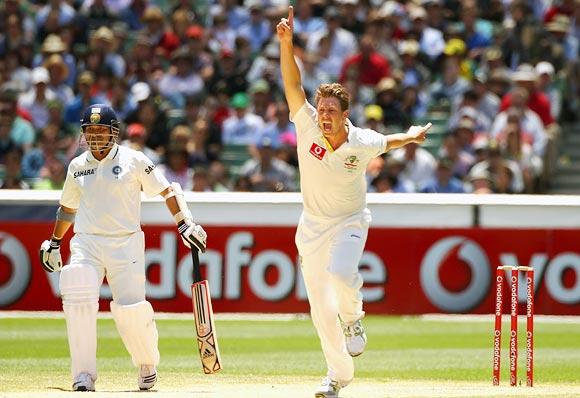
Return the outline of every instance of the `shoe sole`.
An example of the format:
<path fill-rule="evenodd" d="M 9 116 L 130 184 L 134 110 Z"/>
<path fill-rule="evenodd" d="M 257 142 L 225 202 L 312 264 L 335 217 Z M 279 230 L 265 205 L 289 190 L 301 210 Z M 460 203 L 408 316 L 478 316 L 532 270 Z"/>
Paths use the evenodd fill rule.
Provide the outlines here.
<path fill-rule="evenodd" d="M 337 395 L 327 395 L 323 393 L 316 393 L 315 396 L 315 398 L 336 398 L 339 396 Z"/>

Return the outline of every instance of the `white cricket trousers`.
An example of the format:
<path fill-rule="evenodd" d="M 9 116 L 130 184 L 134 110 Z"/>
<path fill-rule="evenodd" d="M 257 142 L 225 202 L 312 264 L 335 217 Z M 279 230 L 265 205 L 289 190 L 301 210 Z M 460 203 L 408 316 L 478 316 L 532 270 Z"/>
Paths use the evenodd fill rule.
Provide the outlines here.
<path fill-rule="evenodd" d="M 353 323 L 363 317 L 361 288 L 363 281 L 358 269 L 368 234 L 368 230 L 371 219 L 369 210 L 365 209 L 359 213 L 340 219 L 317 218 L 303 212 L 296 233 L 296 243 L 301 260 L 301 267 L 310 305 L 311 316 L 319 337 L 327 365 L 327 376 L 345 386 L 354 378 L 354 367 L 353 358 L 348 354 L 339 318 L 348 323 Z"/>
<path fill-rule="evenodd" d="M 112 293 L 114 303 L 125 306 L 145 302 L 144 236 L 143 232 L 139 231 L 132 234 L 120 236 L 107 236 L 76 233 L 70 241 L 71 256 L 70 263 L 61 269 L 60 280 L 60 289 L 66 321 L 71 359 L 71 372 L 73 378 L 82 372 L 88 372 L 95 381 L 97 377 L 96 362 L 96 349 L 97 345 L 96 320 L 99 304 L 99 293 L 105 274 Z"/>

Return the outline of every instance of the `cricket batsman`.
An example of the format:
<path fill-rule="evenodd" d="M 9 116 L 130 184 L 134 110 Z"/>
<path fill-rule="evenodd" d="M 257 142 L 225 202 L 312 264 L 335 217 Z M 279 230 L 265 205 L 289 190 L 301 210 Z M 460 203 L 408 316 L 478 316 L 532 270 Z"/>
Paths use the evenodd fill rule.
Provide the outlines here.
<path fill-rule="evenodd" d="M 100 288 L 105 275 L 112 292 L 111 311 L 121 338 L 138 371 L 138 387 L 142 390 L 150 390 L 157 381 L 156 367 L 159 363 L 158 337 L 152 305 L 145 298 L 144 236 L 140 226 L 140 194 L 142 189 L 149 198 L 161 194 L 178 226 L 178 230 L 186 246 L 205 251 L 207 236 L 203 228 L 184 215 L 189 214 L 188 209 L 181 209 L 171 185 L 143 153 L 117 144 L 120 128 L 120 124 L 114 111 L 109 106 L 98 104 L 87 108 L 81 121 L 81 132 L 88 145 L 88 150 L 72 160 L 69 166 L 51 239 L 43 241 L 39 250 L 42 267 L 49 272 L 60 271 L 60 289 L 67 328 L 74 391 L 94 391 L 97 378 L 96 358 L 97 338 L 96 330 Z M 69 264 L 63 267 L 60 252 L 61 239 L 74 223 L 74 235 L 70 242 L 71 259 Z"/>
<path fill-rule="evenodd" d="M 286 99 L 288 103 L 291 119 L 296 124 L 301 189 L 304 209 L 299 222 L 295 239 L 299 254 L 313 322 L 318 334 L 327 365 L 327 373 L 314 395 L 318 398 L 337 397 L 340 389 L 348 385 L 354 377 L 353 357 L 363 354 L 367 340 L 361 321 L 364 316 L 360 289 L 363 283 L 358 267 L 366 241 L 371 215 L 366 206 L 366 191 L 365 170 L 370 160 L 391 149 L 401 147 L 410 143 L 423 143 L 430 125 L 413 126 L 405 133 L 385 136 L 373 130 L 356 127 L 349 120 L 349 92 L 338 83 L 319 85 L 315 95 L 315 107 L 307 102 L 293 51 L 293 8 L 289 7 L 289 18 L 282 18 L 276 28 L 280 46 L 280 61 Z"/>

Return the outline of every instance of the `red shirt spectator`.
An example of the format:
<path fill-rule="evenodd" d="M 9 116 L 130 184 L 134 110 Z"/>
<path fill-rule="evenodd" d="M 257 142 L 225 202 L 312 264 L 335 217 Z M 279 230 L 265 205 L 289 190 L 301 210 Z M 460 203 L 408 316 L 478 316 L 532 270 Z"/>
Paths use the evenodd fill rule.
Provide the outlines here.
<path fill-rule="evenodd" d="M 390 76 L 390 66 L 388 60 L 375 50 L 374 44 L 369 36 L 366 36 L 361 39 L 360 52 L 346 59 L 341 69 L 340 82 L 343 83 L 348 80 L 354 80 L 363 85 L 375 86 L 382 78 Z"/>

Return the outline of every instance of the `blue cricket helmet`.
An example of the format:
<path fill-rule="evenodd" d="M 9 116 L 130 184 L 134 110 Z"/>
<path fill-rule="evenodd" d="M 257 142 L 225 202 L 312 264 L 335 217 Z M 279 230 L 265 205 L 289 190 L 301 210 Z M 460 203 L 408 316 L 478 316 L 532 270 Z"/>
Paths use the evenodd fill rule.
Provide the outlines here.
<path fill-rule="evenodd" d="M 99 151 L 101 152 L 113 146 L 118 138 L 120 131 L 120 122 L 117 118 L 116 114 L 112 108 L 104 104 L 95 104 L 90 106 L 85 111 L 81 123 L 81 130 L 91 151 Z M 88 135 L 85 128 L 90 126 L 102 126 L 110 128 L 109 133 L 107 134 L 99 134 L 99 136 L 92 134 Z M 104 136 L 107 141 L 102 141 Z"/>
<path fill-rule="evenodd" d="M 120 123 L 115 112 L 111 107 L 104 104 L 95 104 L 88 107 L 85 111 L 82 118 L 81 123 L 81 128 L 92 125 L 99 125 L 109 127 L 112 129 L 116 129 L 118 133 L 120 127 Z"/>

